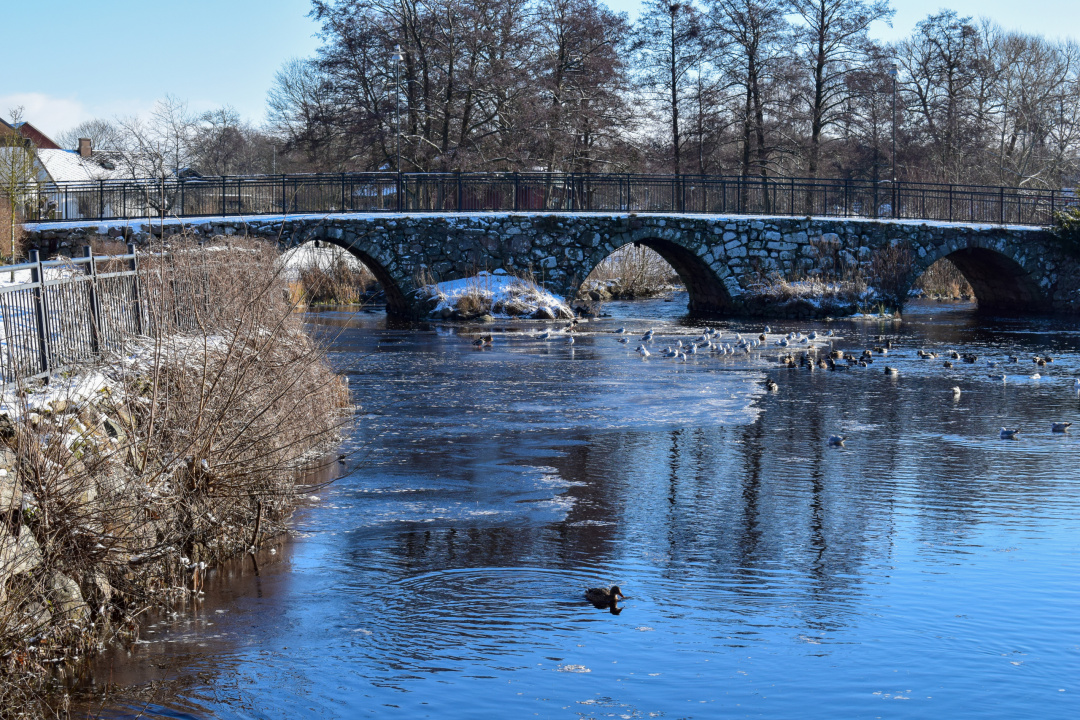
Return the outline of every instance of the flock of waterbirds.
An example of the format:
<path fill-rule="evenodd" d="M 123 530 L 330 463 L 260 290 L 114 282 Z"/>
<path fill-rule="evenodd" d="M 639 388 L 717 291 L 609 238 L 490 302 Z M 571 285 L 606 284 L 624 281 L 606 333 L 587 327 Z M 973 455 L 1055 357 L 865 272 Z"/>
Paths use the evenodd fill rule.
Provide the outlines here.
<path fill-rule="evenodd" d="M 782 367 L 792 369 L 846 371 L 853 368 L 868 368 L 878 359 L 885 357 L 893 348 L 892 340 L 882 335 L 874 336 L 875 344 L 856 353 L 834 348 L 833 344 L 838 338 L 832 329 L 822 333 L 813 330 L 808 333 L 794 331 L 776 335 L 768 325 L 757 335 L 734 332 L 728 337 L 719 329 L 705 327 L 698 337 L 684 342 L 683 337 L 671 338 L 661 347 L 663 339 L 654 329 L 649 329 L 637 339 L 636 353 L 645 359 L 658 355 L 662 358 L 685 362 L 697 355 L 729 356 L 748 355 L 766 350 L 778 351 L 777 359 Z M 528 337 L 537 340 L 557 340 L 561 337 L 564 343 L 571 346 L 575 343 L 574 333 L 583 321 L 576 318 L 560 328 L 549 328 Z M 1023 367 L 1018 355 L 1007 355 L 1003 360 L 984 359 L 988 379 L 1007 382 L 1010 377 L 1001 366 Z M 954 368 L 953 361 L 976 366 L 980 360 L 979 355 L 952 350 L 945 354 L 943 368 Z M 1053 363 L 1054 357 L 1047 355 L 1035 355 L 1030 359 L 1037 371 L 1030 373 L 1014 372 L 1012 376 L 1039 380 L 1042 376 L 1037 370 Z M 631 333 L 625 326 L 612 331 L 620 344 L 627 345 L 631 342 Z M 1020 428 L 1001 427 L 999 438 L 1014 440 L 1021 432 Z M 493 336 L 489 333 L 474 340 L 473 345 L 481 349 L 493 345 Z M 921 361 L 939 360 L 939 353 L 918 349 L 916 355 Z M 1052 422 L 1050 430 L 1054 433 L 1066 433 L 1073 422 Z M 779 392 L 779 383 L 767 376 L 763 382 L 766 392 Z M 840 435 L 830 435 L 827 441 L 830 446 L 842 447 L 847 437 Z M 883 373 L 894 378 L 900 374 L 897 368 L 885 364 Z M 962 388 L 955 386 L 949 389 L 954 400 L 960 400 Z M 1072 389 L 1080 396 L 1080 377 L 1072 382 Z"/>

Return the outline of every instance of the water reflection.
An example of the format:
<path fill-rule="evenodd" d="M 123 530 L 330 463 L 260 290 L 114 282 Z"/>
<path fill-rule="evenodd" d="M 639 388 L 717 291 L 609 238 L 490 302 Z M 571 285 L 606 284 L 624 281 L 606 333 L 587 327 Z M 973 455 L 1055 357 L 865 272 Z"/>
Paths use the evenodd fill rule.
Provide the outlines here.
<path fill-rule="evenodd" d="M 573 348 L 535 340 L 521 327 L 388 326 L 376 317 L 326 313 L 313 319 L 335 333 L 335 360 L 346 370 L 365 414 L 349 444 L 366 459 L 359 469 L 322 493 L 321 503 L 298 516 L 298 537 L 255 577 L 220 578 L 216 596 L 153 629 L 147 644 L 105 660 L 96 672 L 121 686 L 106 715 L 132 717 L 141 700 L 158 717 L 353 717 L 358 714 L 454 717 L 537 714 L 546 717 L 878 716 L 1020 716 L 1037 707 L 1040 717 L 1074 717 L 1079 638 L 1073 624 L 1078 562 L 1073 539 L 1080 525 L 1073 436 L 1049 433 L 1050 421 L 1073 418 L 1080 406 L 1070 384 L 1080 362 L 1080 331 L 1073 321 L 994 321 L 934 305 L 913 308 L 904 323 L 832 323 L 844 348 L 865 347 L 879 334 L 893 338 L 895 379 L 880 372 L 883 363 L 836 373 L 778 369 L 777 362 L 755 357 L 696 358 L 686 364 L 640 359 L 606 332 L 621 324 L 685 337 L 699 330 L 679 320 L 634 320 L 635 315 L 673 309 L 660 304 L 615 307 L 620 319 L 588 325 Z M 1028 368 L 1006 383 L 989 379 L 985 365 L 945 368 L 914 353 L 955 347 L 990 355 L 1052 353 L 1059 359 L 1034 382 Z M 592 608 L 582 589 L 613 584 L 627 594 L 618 614 Z M 474 351 L 469 340 L 482 329 L 497 336 L 491 351 Z M 996 438 L 1002 424 L 1026 428 L 1016 443 Z M 849 436 L 845 447 L 827 446 L 833 432 Z M 780 385 L 777 393 L 761 392 L 766 374 Z M 754 324 L 731 323 L 728 330 L 758 331 Z"/>

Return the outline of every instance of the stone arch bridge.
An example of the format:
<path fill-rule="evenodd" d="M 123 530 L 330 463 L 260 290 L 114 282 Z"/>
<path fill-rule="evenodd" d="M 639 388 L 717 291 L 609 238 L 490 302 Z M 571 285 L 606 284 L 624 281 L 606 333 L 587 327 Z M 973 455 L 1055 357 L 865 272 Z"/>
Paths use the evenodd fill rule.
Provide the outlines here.
<path fill-rule="evenodd" d="M 341 246 L 367 264 L 385 289 L 389 312 L 408 316 L 420 312 L 415 295 L 417 277 L 422 270 L 440 280 L 458 279 L 482 270 L 531 271 L 535 278 L 554 293 L 571 298 L 592 269 L 617 249 L 631 242 L 651 247 L 669 262 L 687 286 L 690 313 L 706 316 L 769 314 L 769 308 L 749 303 L 752 288 L 764 278 L 800 279 L 855 270 L 874 281 L 874 273 L 888 273 L 897 298 L 903 298 L 916 279 L 937 259 L 950 258 L 972 285 L 981 310 L 994 313 L 1080 313 L 1080 265 L 1047 230 L 1038 227 L 835 218 L 599 213 L 491 213 L 454 213 L 303 215 L 284 217 L 226 217 L 158 222 L 134 221 L 43 223 L 25 225 L 29 241 L 50 252 L 83 244 L 101 233 L 145 242 L 150 236 L 188 231 L 203 235 L 248 235 L 268 238 L 289 247 L 316 239 Z"/>

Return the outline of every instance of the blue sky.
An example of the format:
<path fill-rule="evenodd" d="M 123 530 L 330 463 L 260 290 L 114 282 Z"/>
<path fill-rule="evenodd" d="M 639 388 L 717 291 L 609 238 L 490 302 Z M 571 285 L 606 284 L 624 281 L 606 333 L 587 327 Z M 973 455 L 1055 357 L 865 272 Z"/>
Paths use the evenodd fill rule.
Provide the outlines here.
<path fill-rule="evenodd" d="M 0 113 L 16 105 L 24 105 L 26 117 L 48 133 L 56 133 L 87 119 L 144 113 L 166 93 L 185 99 L 197 111 L 229 104 L 255 123 L 265 118 L 265 97 L 277 69 L 289 58 L 310 56 L 317 46 L 316 26 L 308 16 L 310 0 L 186 0 L 182 2 L 119 0 L 88 2 L 84 0 L 43 0 L 12 2 L 3 10 L 4 29 L 26 28 L 26 32 L 4 32 L 1 47 L 10 60 L 2 64 L 10 70 L 0 73 Z M 965 15 L 992 17 L 1001 26 L 1058 38 L 1069 35 L 1080 40 L 1080 0 L 892 0 L 897 12 L 892 29 L 880 24 L 874 34 L 885 41 L 907 34 L 919 20 L 945 6 Z M 609 0 L 609 7 L 635 15 L 640 0 Z"/>

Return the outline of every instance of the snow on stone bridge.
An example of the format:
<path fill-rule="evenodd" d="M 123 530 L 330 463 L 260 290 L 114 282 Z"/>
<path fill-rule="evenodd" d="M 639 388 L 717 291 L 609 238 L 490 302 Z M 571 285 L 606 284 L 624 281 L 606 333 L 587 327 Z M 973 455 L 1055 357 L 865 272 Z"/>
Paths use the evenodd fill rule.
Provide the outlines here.
<path fill-rule="evenodd" d="M 844 218 L 596 213 L 395 213 L 229 217 L 165 220 L 163 230 L 167 236 L 185 229 L 200 236 L 243 235 L 266 237 L 289 248 L 315 239 L 341 246 L 364 262 L 385 288 L 389 312 L 405 315 L 417 314 L 416 279 L 423 269 L 440 281 L 454 280 L 483 271 L 531 272 L 535 280 L 554 293 L 571 298 L 594 267 L 620 247 L 633 242 L 654 249 L 675 269 L 687 288 L 691 313 L 703 316 L 744 315 L 748 288 L 766 278 L 801 279 L 835 272 L 839 266 L 858 269 L 871 281 L 886 256 L 904 264 L 890 269 L 901 298 L 921 274 L 938 259 L 949 258 L 972 284 L 981 311 L 1000 313 L 1080 313 L 1080 265 L 1044 227 Z M 25 226 L 30 244 L 51 252 L 84 244 L 102 234 L 143 242 L 163 231 L 160 222 L 126 221 L 36 223 Z M 903 253 L 884 252 L 888 247 L 903 247 Z"/>

